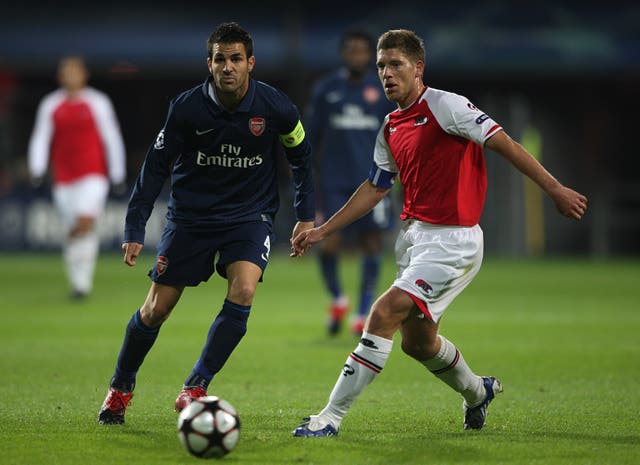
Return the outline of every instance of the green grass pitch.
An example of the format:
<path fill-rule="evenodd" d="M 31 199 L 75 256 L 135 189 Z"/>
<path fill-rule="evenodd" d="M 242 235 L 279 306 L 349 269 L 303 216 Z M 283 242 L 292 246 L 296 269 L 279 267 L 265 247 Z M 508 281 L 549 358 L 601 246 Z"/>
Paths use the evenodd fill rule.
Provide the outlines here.
<path fill-rule="evenodd" d="M 487 259 L 478 277 L 447 311 L 440 330 L 455 342 L 476 373 L 499 376 L 506 389 L 490 407 L 487 425 L 482 431 L 462 431 L 461 398 L 401 352 L 398 339 L 384 371 L 354 404 L 337 438 L 315 439 L 292 438 L 291 432 L 301 418 L 322 408 L 347 356 L 357 342 L 348 332 L 329 339 L 324 333 L 327 299 L 321 287 L 316 264 L 311 256 L 295 260 L 276 254 L 258 291 L 249 322 L 249 332 L 208 391 L 229 400 L 238 409 L 243 426 L 238 448 L 222 460 L 230 464 L 328 464 L 332 465 L 395 464 L 480 465 L 484 464 L 623 465 L 640 464 L 640 261 L 598 261 L 582 259 L 519 261 Z M 153 252 L 146 250 L 135 269 L 126 268 L 117 255 L 102 254 L 91 300 L 81 304 L 69 302 L 59 254 L 2 254 L 0 262 L 0 465 L 200 464 L 178 442 L 173 401 L 200 352 L 210 322 L 221 306 L 227 283 L 215 275 L 209 283 L 187 290 L 141 369 L 137 389 L 124 426 L 99 426 L 96 419 L 129 317 L 145 297 L 149 284 L 146 274 Z M 341 269 L 351 295 L 355 293 L 358 263 L 349 257 Z M 380 291 L 393 280 L 394 266 L 390 257 L 386 258 Z"/>

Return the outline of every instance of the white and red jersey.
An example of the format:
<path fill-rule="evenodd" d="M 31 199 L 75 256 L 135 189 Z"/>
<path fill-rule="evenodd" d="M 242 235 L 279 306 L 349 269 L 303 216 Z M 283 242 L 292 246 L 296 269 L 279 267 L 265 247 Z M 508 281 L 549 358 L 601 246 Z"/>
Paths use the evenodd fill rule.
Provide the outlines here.
<path fill-rule="evenodd" d="M 43 177 L 50 162 L 54 184 L 70 183 L 88 175 L 96 174 L 108 177 L 114 185 L 124 182 L 126 173 L 124 145 L 113 107 L 108 97 L 103 93 L 95 89 L 88 87 L 71 97 L 65 90 L 59 89 L 45 96 L 39 106 L 34 127 L 29 146 L 29 169 L 32 177 Z"/>
<path fill-rule="evenodd" d="M 439 225 L 473 226 L 479 222 L 485 200 L 487 181 L 483 147 L 487 139 L 503 128 L 460 95 L 427 87 L 422 95 L 408 108 L 395 110 L 387 116 L 378 134 L 374 154 L 374 162 L 380 169 L 398 174 L 403 187 L 404 201 L 402 219 L 413 219 Z"/>

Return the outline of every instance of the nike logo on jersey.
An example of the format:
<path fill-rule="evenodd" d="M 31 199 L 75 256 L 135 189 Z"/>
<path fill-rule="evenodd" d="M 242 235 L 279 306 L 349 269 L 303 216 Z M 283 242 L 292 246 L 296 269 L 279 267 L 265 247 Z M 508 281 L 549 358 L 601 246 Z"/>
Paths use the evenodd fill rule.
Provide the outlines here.
<path fill-rule="evenodd" d="M 414 126 L 417 126 L 426 124 L 428 122 L 428 118 L 425 116 L 419 116 L 421 117 L 416 117 L 414 122 Z"/>
<path fill-rule="evenodd" d="M 210 128 L 212 129 L 208 129 L 200 131 L 201 130 L 196 129 L 196 135 L 200 136 L 201 135 L 211 132 L 215 130 L 215 128 Z"/>

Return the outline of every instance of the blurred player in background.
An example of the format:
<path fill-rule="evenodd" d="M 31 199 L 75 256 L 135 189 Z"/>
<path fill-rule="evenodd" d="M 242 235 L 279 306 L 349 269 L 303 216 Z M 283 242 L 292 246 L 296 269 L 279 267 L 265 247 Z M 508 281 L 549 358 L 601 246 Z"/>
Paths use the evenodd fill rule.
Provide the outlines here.
<path fill-rule="evenodd" d="M 344 66 L 322 79 L 315 86 L 305 114 L 305 125 L 316 156 L 318 171 L 318 224 L 332 216 L 345 203 L 367 175 L 370 169 L 372 152 L 378 130 L 385 116 L 395 108 L 385 97 L 380 88 L 373 65 L 375 50 L 374 40 L 364 31 L 350 30 L 343 34 L 339 47 Z M 359 336 L 376 291 L 380 267 L 383 232 L 391 226 L 391 200 L 386 196 L 373 210 L 354 223 L 351 228 L 357 235 L 358 244 L 362 251 L 360 292 L 358 310 L 351 327 L 353 333 Z M 329 333 L 333 335 L 339 331 L 343 319 L 348 310 L 348 300 L 339 277 L 339 253 L 343 235 L 337 232 L 321 243 L 318 256 L 324 283 L 332 298 L 328 328 Z"/>
<path fill-rule="evenodd" d="M 520 145 L 511 139 L 499 125 L 462 96 L 425 86 L 422 79 L 425 65 L 424 41 L 410 30 L 391 30 L 380 36 L 377 47 L 378 74 L 387 97 L 399 107 L 384 120 L 377 138 L 370 175 L 338 213 L 318 227 L 301 233 L 292 243 L 293 255 L 301 255 L 313 244 L 346 226 L 372 209 L 389 191 L 397 175 L 403 184 L 404 203 L 401 218 L 405 221 L 396 242 L 397 277 L 390 288 L 374 303 L 358 346 L 347 358 L 325 408 L 294 430 L 294 436 L 333 436 L 337 434 L 342 420 L 357 397 L 384 367 L 392 347 L 392 337 L 399 330 L 402 337 L 402 350 L 463 396 L 464 429 L 481 429 L 485 423 L 488 405 L 503 388 L 495 377 L 475 375 L 453 343 L 438 334 L 440 320 L 447 306 L 472 280 L 479 270 L 483 254 L 483 234 L 478 224 L 484 203 L 487 182 L 483 146 L 497 152 L 540 186 L 552 199 L 560 214 L 579 220 L 588 208 L 586 197 L 564 186 L 552 176 Z"/>
<path fill-rule="evenodd" d="M 109 190 L 109 180 L 117 191 L 124 191 L 126 171 L 124 144 L 112 103 L 106 94 L 86 85 L 90 76 L 84 61 L 79 55 L 62 58 L 58 67 L 58 80 L 61 87 L 43 98 L 39 106 L 29 146 L 28 163 L 33 186 L 40 186 L 50 165 L 53 187 L 53 201 L 60 214 L 66 237 L 63 244 L 63 256 L 74 299 L 82 299 L 92 291 L 94 272 L 99 250 L 99 239 L 96 229 L 96 222 L 103 211 Z"/>
<path fill-rule="evenodd" d="M 279 205 L 276 165 L 276 144 L 282 144 L 292 172 L 295 190 L 294 205 L 297 221 L 291 237 L 314 226 L 315 213 L 311 150 L 295 105 L 280 91 L 250 77 L 255 61 L 251 36 L 236 23 L 223 23 L 209 37 L 207 63 L 210 75 L 205 82 L 179 95 L 171 102 L 165 124 L 147 155 L 134 188 L 127 213 L 123 246 L 125 263 L 133 267 L 144 243 L 145 227 L 155 201 L 167 178 L 171 176 L 171 189 L 166 227 L 158 247 L 156 262 L 149 274 L 152 281 L 146 300 L 130 319 L 108 392 L 99 414 L 101 424 L 119 424 L 124 422 L 125 410 L 132 396 L 138 370 L 186 286 L 196 286 L 208 280 L 215 270 L 227 280 L 227 292 L 221 307 L 210 328 L 201 354 L 175 402 L 175 411 L 182 411 L 193 399 L 205 396 L 210 381 L 220 370 L 244 335 L 257 286 L 267 265 L 273 236 L 273 221 Z"/>

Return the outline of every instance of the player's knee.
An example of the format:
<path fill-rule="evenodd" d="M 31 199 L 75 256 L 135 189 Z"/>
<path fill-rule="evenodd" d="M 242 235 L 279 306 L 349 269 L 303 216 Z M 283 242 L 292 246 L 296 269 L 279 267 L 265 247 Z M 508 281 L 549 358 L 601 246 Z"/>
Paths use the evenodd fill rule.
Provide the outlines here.
<path fill-rule="evenodd" d="M 85 235 L 93 231 L 95 224 L 95 218 L 87 216 L 78 217 L 74 226 L 70 232 L 70 237 L 76 237 L 80 236 Z"/>
<path fill-rule="evenodd" d="M 237 282 L 230 288 L 228 297 L 227 298 L 231 301 L 240 305 L 251 306 L 255 293 L 256 287 L 253 283 L 248 283 Z"/>
<path fill-rule="evenodd" d="M 383 296 L 374 303 L 372 307 L 368 323 L 370 327 L 377 328 L 381 328 L 396 331 L 409 314 L 410 309 L 400 304 L 393 299 L 386 299 Z"/>
<path fill-rule="evenodd" d="M 168 318 L 170 314 L 172 309 L 170 309 L 159 307 L 148 307 L 142 306 L 140 313 L 142 322 L 147 326 L 151 328 L 157 328 L 161 326 Z"/>
<path fill-rule="evenodd" d="M 175 302 L 165 301 L 160 299 L 156 299 L 150 302 L 148 301 L 144 303 L 140 310 L 141 321 L 147 326 L 151 328 L 158 328 L 167 320 L 175 306 Z"/>

